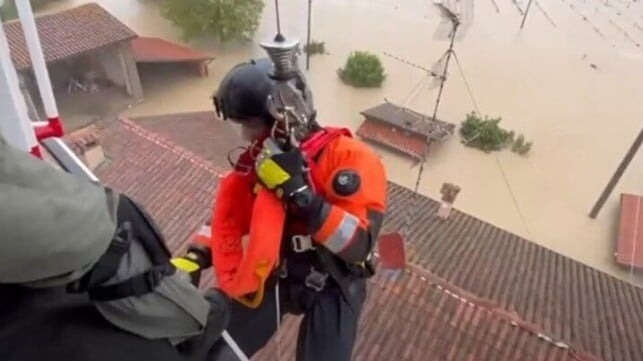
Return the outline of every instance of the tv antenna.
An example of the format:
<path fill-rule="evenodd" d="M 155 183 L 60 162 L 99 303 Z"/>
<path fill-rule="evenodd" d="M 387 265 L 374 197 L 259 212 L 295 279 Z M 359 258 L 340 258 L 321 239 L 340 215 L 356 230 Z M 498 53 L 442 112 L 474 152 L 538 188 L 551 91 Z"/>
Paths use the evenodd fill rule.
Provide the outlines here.
<path fill-rule="evenodd" d="M 457 60 L 454 49 L 454 43 L 463 39 L 469 30 L 473 20 L 473 0 L 441 0 L 433 3 L 442 19 L 433 35 L 435 40 L 449 40 L 449 46 L 445 52 L 429 69 L 425 69 L 432 78 L 429 87 L 432 88 L 439 87 L 438 92 L 430 121 L 436 121 L 442 94 L 443 94 L 444 86 L 450 61 L 453 56 Z M 406 238 L 409 234 L 409 230 L 413 213 L 417 209 L 418 197 L 418 191 L 426 160 L 428 154 L 424 153 L 420 162 L 420 167 L 413 190 L 412 205 L 407 208 L 407 213 L 402 232 Z"/>

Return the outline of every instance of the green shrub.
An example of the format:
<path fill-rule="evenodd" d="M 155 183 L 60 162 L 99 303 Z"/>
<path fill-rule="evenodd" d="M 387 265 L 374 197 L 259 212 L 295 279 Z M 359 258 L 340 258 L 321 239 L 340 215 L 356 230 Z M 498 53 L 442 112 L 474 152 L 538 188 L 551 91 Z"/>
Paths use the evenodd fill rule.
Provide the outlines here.
<path fill-rule="evenodd" d="M 246 41 L 251 39 L 259 24 L 261 14 L 264 7 L 264 1 L 258 0 L 163 0 L 161 8 L 162 15 L 176 26 L 182 29 L 184 38 L 188 40 L 206 35 L 214 36 L 223 43 L 238 40 Z"/>
<path fill-rule="evenodd" d="M 473 147 L 488 152 L 496 150 L 500 150 L 507 146 L 508 143 L 513 136 L 513 134 L 501 128 L 499 125 L 501 118 L 497 118 L 491 119 L 486 116 L 483 120 L 473 112 L 468 114 L 466 119 L 463 123 L 460 132 L 463 139 L 463 143 L 468 146 Z"/>
<path fill-rule="evenodd" d="M 483 119 L 474 112 L 470 112 L 467 116 L 460 129 L 460 134 L 462 138 L 462 143 L 467 146 L 479 149 L 486 152 L 497 151 L 505 148 L 510 147 L 512 151 L 521 155 L 525 155 L 531 150 L 532 142 L 526 142 L 524 136 L 521 134 L 516 137 L 514 131 L 508 131 L 498 126 L 502 118 L 490 118 L 486 115 Z"/>
<path fill-rule="evenodd" d="M 511 148 L 514 153 L 517 153 L 521 155 L 525 155 L 526 154 L 530 151 L 532 144 L 531 142 L 526 142 L 523 135 L 520 135 L 513 144 Z"/>
<path fill-rule="evenodd" d="M 304 45 L 304 52 L 306 53 L 310 53 L 311 56 L 317 54 L 325 54 L 326 52 L 325 46 L 325 42 L 312 40 L 310 44 L 308 44 Z"/>
<path fill-rule="evenodd" d="M 357 87 L 380 87 L 386 77 L 381 61 L 376 55 L 362 51 L 354 51 L 348 58 L 344 67 L 344 68 L 338 70 L 339 77 L 347 84 Z"/>
<path fill-rule="evenodd" d="M 7 21 L 12 20 L 18 18 L 17 10 L 15 4 L 15 0 L 5 0 L 4 2 L 0 1 L 1 5 L 0 6 L 0 16 L 3 21 Z M 53 2 L 58 0 L 30 0 L 33 12 L 41 9 L 45 4 Z"/>

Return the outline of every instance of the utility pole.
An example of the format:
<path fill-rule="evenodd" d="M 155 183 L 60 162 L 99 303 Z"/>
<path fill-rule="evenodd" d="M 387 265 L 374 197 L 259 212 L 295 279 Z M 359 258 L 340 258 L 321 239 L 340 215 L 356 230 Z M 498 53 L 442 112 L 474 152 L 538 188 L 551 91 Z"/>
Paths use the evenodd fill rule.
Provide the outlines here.
<path fill-rule="evenodd" d="M 593 207 L 589 215 L 591 219 L 595 219 L 609 196 L 625 171 L 631 161 L 638 151 L 643 141 L 643 130 L 642 128 L 637 137 L 621 162 L 610 180 Z"/>
<path fill-rule="evenodd" d="M 311 6 L 312 0 L 308 0 L 308 6 L 307 33 L 307 43 L 306 50 L 307 48 L 306 55 L 306 70 L 309 70 L 310 51 L 311 33 Z"/>

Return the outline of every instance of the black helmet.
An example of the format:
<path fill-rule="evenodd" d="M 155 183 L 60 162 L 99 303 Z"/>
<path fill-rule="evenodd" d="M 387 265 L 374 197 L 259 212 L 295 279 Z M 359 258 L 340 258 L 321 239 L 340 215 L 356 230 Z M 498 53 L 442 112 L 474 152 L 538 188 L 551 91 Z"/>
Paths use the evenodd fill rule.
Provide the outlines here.
<path fill-rule="evenodd" d="M 272 118 L 269 113 L 267 107 L 267 99 L 271 92 L 275 83 L 268 75 L 272 68 L 272 62 L 267 58 L 253 60 L 247 63 L 238 64 L 227 74 L 221 82 L 213 98 L 216 114 L 224 119 L 232 118 L 239 119 L 245 119 L 253 117 L 259 117 L 265 120 L 268 124 L 272 122 Z"/>

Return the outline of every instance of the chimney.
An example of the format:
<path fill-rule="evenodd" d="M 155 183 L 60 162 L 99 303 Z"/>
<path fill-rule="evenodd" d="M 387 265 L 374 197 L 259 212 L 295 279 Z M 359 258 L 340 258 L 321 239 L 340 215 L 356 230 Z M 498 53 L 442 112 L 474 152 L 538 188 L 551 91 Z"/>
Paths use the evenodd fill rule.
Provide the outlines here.
<path fill-rule="evenodd" d="M 442 201 L 439 209 L 437 214 L 440 219 L 446 220 L 449 216 L 451 212 L 452 207 L 455 200 L 460 191 L 460 187 L 456 185 L 449 183 L 443 183 L 441 190 L 442 197 L 441 199 Z"/>
<path fill-rule="evenodd" d="M 69 135 L 69 146 L 89 168 L 89 169 L 93 171 L 105 161 L 105 155 L 102 147 L 100 143 L 100 135 L 98 130 L 94 124 L 74 132 Z"/>

